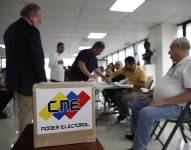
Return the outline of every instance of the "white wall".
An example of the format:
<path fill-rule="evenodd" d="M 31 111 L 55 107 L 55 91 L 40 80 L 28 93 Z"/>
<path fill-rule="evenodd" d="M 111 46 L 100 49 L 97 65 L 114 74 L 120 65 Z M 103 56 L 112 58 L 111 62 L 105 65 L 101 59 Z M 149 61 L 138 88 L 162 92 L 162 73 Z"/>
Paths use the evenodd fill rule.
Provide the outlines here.
<path fill-rule="evenodd" d="M 149 40 L 151 43 L 151 50 L 155 50 L 154 55 L 152 59 L 152 64 L 155 64 L 156 68 L 156 83 L 158 82 L 167 71 L 172 64 L 168 54 L 170 42 L 175 38 L 176 38 L 177 34 L 177 29 L 176 25 L 166 24 L 160 24 L 150 28 L 149 33 Z"/>
<path fill-rule="evenodd" d="M 162 57 L 162 62 L 163 60 L 162 69 L 162 75 L 165 75 L 168 70 L 172 64 L 172 62 L 168 53 L 169 51 L 169 47 L 173 39 L 174 40 L 177 36 L 177 27 L 176 25 L 166 24 L 162 24 L 162 52 L 163 50 Z"/>
<path fill-rule="evenodd" d="M 151 50 L 155 50 L 154 53 L 153 58 L 152 56 L 151 63 L 154 64 L 155 64 L 156 72 L 156 84 L 162 76 L 162 60 L 161 62 L 162 54 L 162 35 L 161 30 L 162 32 L 162 26 L 160 25 L 156 25 L 158 26 L 155 26 L 149 30 L 149 40 L 151 44 Z"/>

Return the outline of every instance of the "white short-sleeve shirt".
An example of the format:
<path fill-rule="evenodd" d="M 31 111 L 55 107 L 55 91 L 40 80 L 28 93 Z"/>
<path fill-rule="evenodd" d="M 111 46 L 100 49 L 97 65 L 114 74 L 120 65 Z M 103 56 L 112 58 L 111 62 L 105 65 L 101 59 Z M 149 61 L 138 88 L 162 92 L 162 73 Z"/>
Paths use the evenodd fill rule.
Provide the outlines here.
<path fill-rule="evenodd" d="M 164 77 L 162 79 L 156 86 L 153 93 L 153 100 L 157 100 L 170 97 L 179 95 L 183 93 L 184 93 L 187 88 L 191 88 L 191 57 L 189 56 L 187 56 L 178 63 L 173 67 L 171 67 Z"/>

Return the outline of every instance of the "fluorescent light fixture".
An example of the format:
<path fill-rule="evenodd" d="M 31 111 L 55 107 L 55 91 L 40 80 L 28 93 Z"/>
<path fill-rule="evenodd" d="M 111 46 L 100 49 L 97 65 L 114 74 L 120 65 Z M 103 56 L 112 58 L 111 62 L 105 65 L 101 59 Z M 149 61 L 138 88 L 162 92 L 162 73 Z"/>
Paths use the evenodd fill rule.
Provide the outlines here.
<path fill-rule="evenodd" d="M 79 53 L 73 53 L 72 56 L 76 57 L 78 54 Z"/>
<path fill-rule="evenodd" d="M 132 12 L 137 8 L 143 3 L 146 1 L 144 0 L 118 0 L 110 7 L 110 11 L 114 11 L 127 12 Z"/>
<path fill-rule="evenodd" d="M 79 52 L 81 50 L 88 49 L 92 48 L 89 46 L 79 46 L 78 48 Z"/>
<path fill-rule="evenodd" d="M 0 44 L 1 49 L 2 48 L 5 48 L 5 45 L 4 44 Z"/>
<path fill-rule="evenodd" d="M 88 38 L 93 39 L 101 39 L 105 37 L 106 35 L 106 33 L 90 33 L 88 36 Z"/>

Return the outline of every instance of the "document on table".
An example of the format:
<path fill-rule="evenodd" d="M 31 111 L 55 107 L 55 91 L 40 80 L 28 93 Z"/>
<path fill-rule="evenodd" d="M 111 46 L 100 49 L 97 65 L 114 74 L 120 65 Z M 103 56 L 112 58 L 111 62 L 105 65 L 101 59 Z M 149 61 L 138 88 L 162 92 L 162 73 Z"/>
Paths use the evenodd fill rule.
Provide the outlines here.
<path fill-rule="evenodd" d="M 126 79 L 120 80 L 118 83 L 122 84 L 126 82 L 128 79 L 127 77 Z"/>
<path fill-rule="evenodd" d="M 132 84 L 123 84 L 119 82 L 114 82 L 114 85 L 125 88 L 133 88 L 135 86 Z"/>

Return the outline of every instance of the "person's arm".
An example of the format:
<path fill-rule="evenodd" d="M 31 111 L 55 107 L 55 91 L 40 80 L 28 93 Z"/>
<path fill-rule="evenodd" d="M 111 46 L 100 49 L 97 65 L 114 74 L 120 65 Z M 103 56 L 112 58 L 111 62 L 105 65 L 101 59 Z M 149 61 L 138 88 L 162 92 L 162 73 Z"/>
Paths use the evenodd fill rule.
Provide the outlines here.
<path fill-rule="evenodd" d="M 84 62 L 79 60 L 78 62 L 78 66 L 83 74 L 87 76 L 88 77 L 94 78 L 94 77 L 88 70 Z"/>
<path fill-rule="evenodd" d="M 111 83 L 111 79 L 107 77 L 101 72 L 99 68 L 96 68 L 95 71 L 96 74 L 102 78 L 102 80 L 108 82 L 106 83 Z"/>
<path fill-rule="evenodd" d="M 38 30 L 33 28 L 34 29 L 30 31 L 30 33 L 27 38 L 28 42 L 28 46 L 29 58 L 31 60 L 32 68 L 30 69 L 33 69 L 37 82 L 46 81 L 47 81 L 46 76 L 45 70 L 44 67 L 44 55 L 41 42 L 40 35 L 39 31 Z"/>
<path fill-rule="evenodd" d="M 159 100 L 153 101 L 151 104 L 151 106 L 156 106 L 156 107 L 158 106 L 172 104 L 180 104 L 185 103 L 189 101 L 191 101 L 191 89 L 187 89 L 184 93 L 177 96 L 167 98 Z"/>
<path fill-rule="evenodd" d="M 136 81 L 138 82 L 128 80 L 123 83 L 125 84 L 133 84 L 135 86 L 140 87 L 144 87 L 146 82 L 144 81 Z"/>
<path fill-rule="evenodd" d="M 108 83 L 110 83 L 108 84 L 112 83 L 112 79 L 116 77 L 121 74 L 121 71 L 114 71 L 116 72 L 112 72 L 110 76 L 106 75 L 107 76 L 104 76 L 103 80 L 104 80 Z"/>
<path fill-rule="evenodd" d="M 4 88 L 5 86 L 5 82 L 2 80 L 0 80 L 0 88 Z"/>
<path fill-rule="evenodd" d="M 101 72 L 99 68 L 96 68 L 95 71 L 95 73 L 103 79 L 105 79 L 105 77 L 102 72 Z"/>
<path fill-rule="evenodd" d="M 148 92 L 150 93 L 140 93 L 137 97 L 138 100 L 144 100 L 149 98 L 152 99 L 153 97 L 153 90 L 152 90 L 150 91 Z"/>
<path fill-rule="evenodd" d="M 49 68 L 54 68 L 58 67 L 58 62 L 55 57 L 54 54 L 51 54 L 49 58 Z"/>
<path fill-rule="evenodd" d="M 118 71 L 116 71 L 112 73 L 110 78 L 112 79 L 116 77 L 121 74 L 123 74 L 121 72 L 123 71 L 120 70 Z"/>

